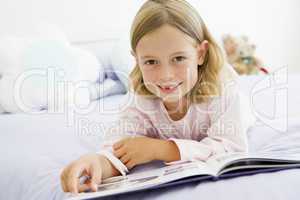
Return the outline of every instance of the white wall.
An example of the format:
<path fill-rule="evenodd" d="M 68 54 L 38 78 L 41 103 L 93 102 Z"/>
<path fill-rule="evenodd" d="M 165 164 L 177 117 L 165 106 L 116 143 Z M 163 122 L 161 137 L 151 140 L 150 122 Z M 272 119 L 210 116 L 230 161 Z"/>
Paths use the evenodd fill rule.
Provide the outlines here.
<path fill-rule="evenodd" d="M 264 0 L 228 0 L 224 1 L 212 0 L 203 0 L 199 1 L 195 0 L 195 5 L 211 30 L 219 39 L 223 33 L 245 34 L 249 36 L 250 40 L 257 44 L 257 55 L 261 57 L 265 63 L 274 69 L 287 66 L 289 67 L 289 71 L 295 71 L 300 72 L 300 60 L 298 59 L 300 56 L 300 16 L 299 12 L 300 4 L 299 0 L 274 0 L 270 1 Z"/>
<path fill-rule="evenodd" d="M 121 30 L 128 28 L 137 10 L 144 1 L 120 0 L 28 0 L 24 1 L 14 0 L 0 0 L 0 24 L 4 27 L 0 29 L 0 34 L 11 32 L 21 29 L 18 26 L 25 26 L 33 21 L 40 20 L 44 20 L 49 22 L 53 22 L 61 26 L 72 41 L 79 41 L 86 40 L 88 41 L 106 38 L 114 38 L 119 36 Z"/>
<path fill-rule="evenodd" d="M 300 6 L 300 2 L 296 0 L 276 0 L 270 1 L 264 0 L 229 0 L 225 1 L 211 0 L 189 0 L 199 11 L 212 33 L 219 39 L 223 33 L 231 33 L 236 35 L 243 34 L 248 35 L 253 42 L 257 44 L 257 55 L 263 59 L 267 65 L 274 69 L 281 67 L 288 66 L 290 71 L 295 71 L 300 72 L 300 62 L 298 58 L 300 55 L 300 14 L 296 11 Z M 67 34 L 71 41 L 91 41 L 106 38 L 115 38 L 128 33 L 131 22 L 136 12 L 144 0 L 28 0 L 24 1 L 14 0 L 0 0 L 0 25 L 1 23 L 0 35 L 12 33 L 18 31 L 27 24 L 37 20 L 45 20 L 59 25 Z"/>

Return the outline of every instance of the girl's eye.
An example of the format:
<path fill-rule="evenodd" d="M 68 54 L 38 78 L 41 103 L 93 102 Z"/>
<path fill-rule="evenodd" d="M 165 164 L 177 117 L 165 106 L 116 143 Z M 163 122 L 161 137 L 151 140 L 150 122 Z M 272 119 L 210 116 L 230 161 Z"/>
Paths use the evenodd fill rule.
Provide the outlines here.
<path fill-rule="evenodd" d="M 182 56 L 178 56 L 174 58 L 174 61 L 177 62 L 181 62 L 185 60 L 186 58 Z"/>
<path fill-rule="evenodd" d="M 145 61 L 144 64 L 149 65 L 154 65 L 159 63 L 155 60 L 147 60 L 149 61 Z"/>

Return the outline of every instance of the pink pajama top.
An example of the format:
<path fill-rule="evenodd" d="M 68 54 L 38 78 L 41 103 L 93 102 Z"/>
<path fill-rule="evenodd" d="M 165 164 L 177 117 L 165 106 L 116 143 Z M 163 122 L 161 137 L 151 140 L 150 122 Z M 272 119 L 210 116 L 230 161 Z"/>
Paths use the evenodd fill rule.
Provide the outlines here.
<path fill-rule="evenodd" d="M 170 118 L 166 109 L 161 99 L 157 98 L 150 99 L 136 94 L 131 94 L 127 107 L 121 113 L 118 125 L 111 130 L 111 133 L 106 133 L 111 139 L 102 143 L 100 151 L 98 153 L 106 156 L 119 171 L 122 175 L 126 175 L 128 171 L 127 167 L 117 158 L 113 154 L 112 145 L 123 137 L 130 136 L 143 136 L 174 141 L 178 148 L 180 153 L 180 160 L 164 164 L 174 164 L 187 161 L 192 161 L 196 160 L 205 161 L 213 155 L 234 152 L 247 152 L 248 148 L 246 132 L 249 127 L 255 121 L 251 114 L 249 104 L 246 99 L 239 90 L 238 84 L 236 80 L 237 76 L 230 65 L 225 65 L 221 71 L 220 77 L 223 84 L 222 94 L 217 97 L 212 97 L 208 102 L 197 104 L 191 104 L 185 116 L 179 120 L 175 121 Z M 120 133 L 117 135 L 113 134 Z"/>

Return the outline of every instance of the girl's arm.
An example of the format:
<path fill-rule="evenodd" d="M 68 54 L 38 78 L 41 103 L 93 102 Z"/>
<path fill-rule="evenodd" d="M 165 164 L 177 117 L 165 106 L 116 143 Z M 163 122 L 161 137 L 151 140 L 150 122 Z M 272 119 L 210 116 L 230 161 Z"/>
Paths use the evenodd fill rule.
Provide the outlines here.
<path fill-rule="evenodd" d="M 97 153 L 106 157 L 120 174 L 125 175 L 129 172 L 129 168 L 120 159 L 120 157 L 116 156 L 113 147 L 114 144 L 118 142 L 127 138 L 135 138 L 144 137 L 155 138 L 157 137 L 155 128 L 153 128 L 151 121 L 138 109 L 133 106 L 129 106 L 125 111 L 121 113 L 121 115 L 117 125 L 111 128 L 106 134 L 105 142 L 101 144 L 98 152 Z M 136 146 L 134 145 L 127 145 L 130 146 Z"/>
<path fill-rule="evenodd" d="M 209 104 L 209 116 L 211 125 L 207 132 L 207 136 L 200 141 L 194 141 L 194 140 L 170 138 L 170 140 L 176 143 L 180 153 L 180 161 L 197 160 L 206 161 L 210 157 L 216 154 L 220 154 L 234 152 L 247 152 L 248 148 L 246 132 L 248 128 L 254 121 L 254 119 L 250 111 L 249 104 L 246 104 L 242 94 L 238 91 L 238 87 L 234 84 L 228 88 L 223 96 L 215 100 Z M 165 163 L 169 165 L 173 163 Z"/>
<path fill-rule="evenodd" d="M 153 138 L 147 137 L 135 137 L 131 138 L 126 138 L 119 141 L 113 145 L 114 151 L 114 155 L 119 158 L 122 163 L 124 163 L 129 170 L 138 165 L 148 163 L 155 160 L 161 160 L 167 162 L 175 161 L 180 159 L 179 151 L 175 143 L 171 141 Z"/>
<path fill-rule="evenodd" d="M 155 158 L 156 160 L 160 160 L 166 162 L 171 162 L 180 160 L 180 153 L 178 148 L 175 142 L 170 140 L 167 140 L 157 139 L 157 148 L 154 148 L 157 150 L 155 154 Z"/>

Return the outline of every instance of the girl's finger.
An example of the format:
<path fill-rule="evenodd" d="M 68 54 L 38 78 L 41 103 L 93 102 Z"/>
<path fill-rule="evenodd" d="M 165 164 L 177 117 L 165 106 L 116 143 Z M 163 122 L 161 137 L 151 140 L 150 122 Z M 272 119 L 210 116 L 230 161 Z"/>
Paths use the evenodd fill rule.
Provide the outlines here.
<path fill-rule="evenodd" d="M 102 179 L 102 170 L 100 165 L 97 165 L 95 164 L 91 166 L 90 171 L 91 177 L 91 181 L 90 186 L 91 184 L 91 188 L 95 193 L 98 189 L 98 185 L 101 183 Z"/>
<path fill-rule="evenodd" d="M 135 165 L 136 164 L 132 161 L 134 160 L 130 160 L 126 163 L 126 167 L 129 169 L 132 169 Z"/>
<path fill-rule="evenodd" d="M 116 150 L 122 147 L 122 146 L 124 142 L 125 141 L 121 140 L 113 144 L 113 149 Z"/>
<path fill-rule="evenodd" d="M 64 192 L 68 192 L 66 185 L 66 176 L 64 170 L 61 174 L 60 178 L 61 182 L 61 185 Z"/>
<path fill-rule="evenodd" d="M 125 164 L 130 160 L 130 156 L 128 154 L 124 154 L 120 159 L 123 164 Z"/>
<path fill-rule="evenodd" d="M 118 158 L 119 158 L 125 155 L 126 152 L 124 148 L 120 148 L 120 149 L 114 151 L 113 154 Z"/>
<path fill-rule="evenodd" d="M 69 191 L 69 192 L 77 194 L 78 192 L 79 179 L 82 175 L 82 172 L 85 170 L 82 165 L 77 165 L 70 169 L 70 170 L 68 178 L 67 183 L 66 185 Z"/>
<path fill-rule="evenodd" d="M 61 183 L 62 189 L 64 192 L 68 192 L 65 182 L 65 180 L 63 179 L 61 179 Z"/>
<path fill-rule="evenodd" d="M 91 190 L 91 188 L 90 184 L 79 184 L 78 187 L 78 191 L 81 192 L 86 192 L 90 190 Z"/>

